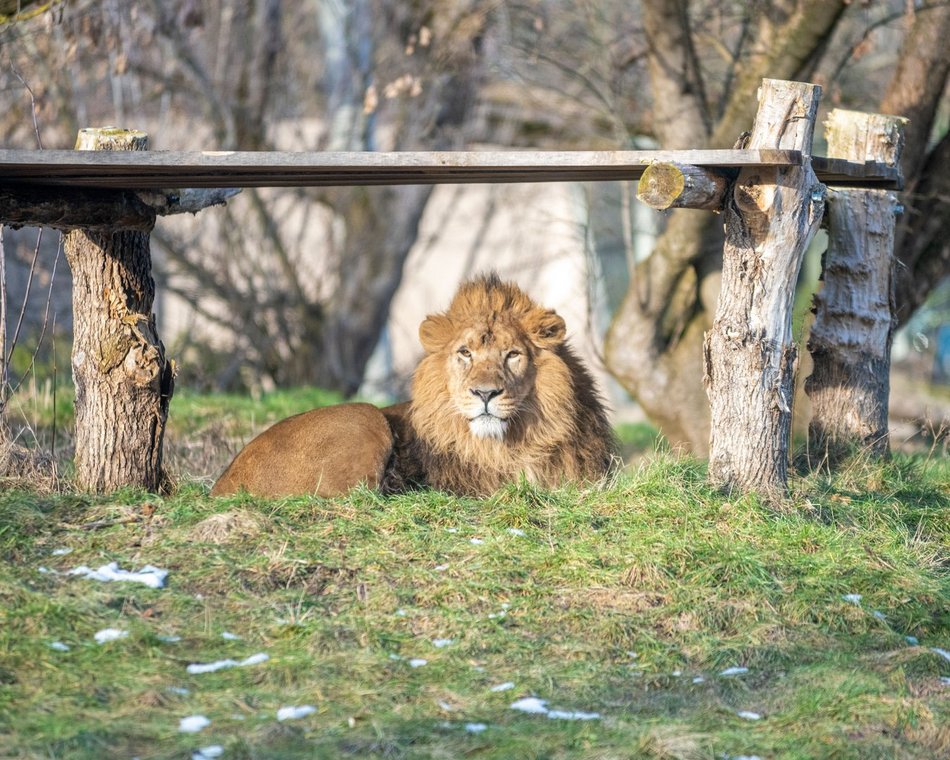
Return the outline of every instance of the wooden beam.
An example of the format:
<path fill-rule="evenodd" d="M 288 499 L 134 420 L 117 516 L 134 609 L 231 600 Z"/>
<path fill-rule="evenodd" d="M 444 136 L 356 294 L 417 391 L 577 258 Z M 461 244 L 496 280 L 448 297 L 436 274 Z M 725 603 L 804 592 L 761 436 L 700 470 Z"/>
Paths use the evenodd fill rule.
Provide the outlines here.
<path fill-rule="evenodd" d="M 98 152 L 94 155 L 62 150 L 32 151 L 0 150 L 0 186 L 26 185 L 144 189 L 176 187 L 226 187 L 315 186 L 637 180 L 652 162 L 669 162 L 697 166 L 712 170 L 801 166 L 803 157 L 797 150 L 762 149 L 754 150 L 610 151 L 340 152 Z M 897 176 L 892 168 L 837 160 L 829 165 L 829 171 L 853 184 L 893 183 Z"/>

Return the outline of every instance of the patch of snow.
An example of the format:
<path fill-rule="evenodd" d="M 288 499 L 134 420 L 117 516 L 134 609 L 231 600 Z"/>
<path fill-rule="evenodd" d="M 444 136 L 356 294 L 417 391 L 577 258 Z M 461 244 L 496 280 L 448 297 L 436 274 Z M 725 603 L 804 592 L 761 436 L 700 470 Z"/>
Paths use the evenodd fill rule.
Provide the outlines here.
<path fill-rule="evenodd" d="M 210 745 L 199 749 L 192 753 L 192 760 L 212 760 L 221 757 L 224 751 L 222 745 Z"/>
<path fill-rule="evenodd" d="M 906 641 L 909 645 L 915 646 L 919 645 L 919 640 L 916 636 L 908 635 L 904 637 Z"/>
<path fill-rule="evenodd" d="M 745 674 L 749 672 L 748 668 L 739 666 L 734 666 L 724 670 L 719 673 L 720 676 L 728 677 L 732 676 Z"/>
<path fill-rule="evenodd" d="M 547 707 L 547 701 L 534 697 L 526 697 L 515 701 L 510 705 L 510 709 L 533 714 L 547 714 L 549 711 Z"/>
<path fill-rule="evenodd" d="M 639 654 L 637 652 L 631 651 L 626 651 L 625 654 L 629 657 L 634 660 L 639 658 Z"/>
<path fill-rule="evenodd" d="M 446 638 L 439 638 L 432 640 L 433 647 L 434 646 L 437 648 L 444 648 L 451 645 L 455 643 L 454 639 Z"/>
<path fill-rule="evenodd" d="M 506 530 L 510 535 L 521 537 L 525 537 L 527 533 L 523 530 L 518 528 L 510 528 Z"/>
<path fill-rule="evenodd" d="M 265 653 L 257 653 L 239 661 L 230 658 L 209 663 L 197 663 L 189 664 L 186 669 L 189 674 L 201 674 L 236 667 L 242 667 L 259 664 L 268 661 L 270 656 Z"/>
<path fill-rule="evenodd" d="M 467 723 L 463 725 L 466 732 L 475 734 L 483 732 L 487 729 L 487 725 L 483 723 Z"/>
<path fill-rule="evenodd" d="M 448 527 L 450 528 L 445 528 L 445 532 L 452 534 L 458 533 L 458 528 L 452 527 Z"/>
<path fill-rule="evenodd" d="M 850 593 L 842 596 L 843 600 L 848 602 L 860 606 L 861 599 L 863 598 L 861 594 L 854 593 Z"/>
<path fill-rule="evenodd" d="M 287 706 L 277 710 L 277 721 L 295 720 L 305 717 L 316 712 L 316 708 L 311 705 L 304 705 L 300 706 Z"/>
<path fill-rule="evenodd" d="M 474 545 L 481 545 L 485 543 L 483 539 L 477 538 L 472 538 L 471 540 L 470 538 L 470 543 Z"/>
<path fill-rule="evenodd" d="M 70 554 L 74 549 L 67 547 L 61 547 L 63 548 L 58 548 L 52 551 L 51 554 L 53 556 L 64 556 Z"/>
<path fill-rule="evenodd" d="M 672 677 L 680 677 L 683 673 L 679 670 L 675 670 L 671 672 Z"/>
<path fill-rule="evenodd" d="M 121 630 L 113 628 L 107 628 L 99 631 L 94 634 L 94 638 L 97 643 L 101 645 L 113 641 L 127 637 L 129 635 L 128 631 Z"/>
<path fill-rule="evenodd" d="M 161 635 L 157 637 L 161 642 L 166 643 L 176 643 L 181 641 L 181 637 L 177 635 Z"/>
<path fill-rule="evenodd" d="M 58 572 L 50 569 L 44 566 L 39 566 L 37 569 L 38 572 L 42 574 L 58 574 Z"/>
<path fill-rule="evenodd" d="M 50 642 L 48 646 L 52 649 L 59 652 L 65 652 L 70 651 L 70 647 L 66 644 L 60 641 L 54 641 Z"/>
<path fill-rule="evenodd" d="M 388 655 L 390 660 L 399 661 L 405 659 L 398 654 L 392 653 Z"/>
<path fill-rule="evenodd" d="M 488 619 L 498 619 L 505 618 L 507 614 L 507 610 L 503 609 L 497 613 L 489 613 Z"/>
<path fill-rule="evenodd" d="M 491 687 L 488 689 L 492 692 L 501 692 L 509 690 L 515 688 L 515 684 L 512 682 L 504 682 Z"/>
<path fill-rule="evenodd" d="M 141 583 L 155 589 L 164 587 L 168 571 L 146 564 L 140 571 L 136 572 L 122 570 L 116 562 L 111 562 L 94 570 L 84 565 L 70 570 L 67 574 L 80 576 L 90 580 L 109 582 L 116 581 Z"/>
<path fill-rule="evenodd" d="M 180 719 L 179 732 L 192 733 L 199 732 L 211 724 L 211 721 L 206 717 L 202 715 L 195 715 Z"/>
<path fill-rule="evenodd" d="M 740 711 L 736 714 L 745 720 L 756 721 L 761 719 L 762 715 L 758 713 L 750 711 Z"/>
<path fill-rule="evenodd" d="M 705 678 L 702 676 L 697 676 L 692 679 L 692 683 L 695 684 L 700 684 L 704 682 Z"/>
<path fill-rule="evenodd" d="M 940 677 L 940 682 L 944 685 L 950 686 L 950 677 Z"/>
<path fill-rule="evenodd" d="M 550 710 L 547 714 L 548 719 L 581 720 L 599 720 L 602 716 L 596 712 Z"/>
<path fill-rule="evenodd" d="M 408 660 L 408 664 L 413 668 L 416 668 L 424 666 L 428 664 L 428 660 L 421 658 L 413 658 Z"/>
<path fill-rule="evenodd" d="M 226 640 L 235 641 L 240 640 L 243 638 L 236 634 L 227 631 L 221 632 L 221 638 Z"/>
<path fill-rule="evenodd" d="M 881 621 L 886 621 L 887 617 L 884 613 L 878 610 L 872 611 L 872 616 Z"/>
<path fill-rule="evenodd" d="M 170 692 L 181 696 L 185 696 L 190 694 L 190 690 L 183 687 L 179 687 L 173 686 L 166 689 Z"/>
<path fill-rule="evenodd" d="M 455 708 L 447 702 L 443 700 L 438 700 L 437 704 L 438 704 L 439 708 L 447 712 L 454 712 Z"/>
<path fill-rule="evenodd" d="M 940 648 L 936 647 L 932 647 L 930 650 L 942 657 L 950 663 L 950 651 Z"/>
<path fill-rule="evenodd" d="M 405 609 L 400 608 L 396 610 L 395 615 L 398 616 L 403 617 L 407 616 L 407 613 Z"/>
<path fill-rule="evenodd" d="M 435 571 L 439 571 L 439 572 L 447 570 L 450 566 L 447 564 L 440 564 L 434 568 Z"/>

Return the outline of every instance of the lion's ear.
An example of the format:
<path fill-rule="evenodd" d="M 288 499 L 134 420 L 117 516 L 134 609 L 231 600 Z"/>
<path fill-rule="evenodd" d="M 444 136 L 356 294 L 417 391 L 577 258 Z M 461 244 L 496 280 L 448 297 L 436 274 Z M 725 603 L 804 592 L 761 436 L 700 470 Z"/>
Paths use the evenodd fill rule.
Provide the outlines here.
<path fill-rule="evenodd" d="M 429 315 L 421 324 L 419 330 L 420 342 L 427 353 L 435 353 L 441 350 L 452 338 L 455 332 L 453 323 L 450 318 L 444 315 Z"/>
<path fill-rule="evenodd" d="M 563 343 L 566 337 L 566 326 L 564 321 L 555 311 L 538 309 L 527 316 L 524 321 L 524 326 L 533 343 L 541 348 L 552 349 Z"/>

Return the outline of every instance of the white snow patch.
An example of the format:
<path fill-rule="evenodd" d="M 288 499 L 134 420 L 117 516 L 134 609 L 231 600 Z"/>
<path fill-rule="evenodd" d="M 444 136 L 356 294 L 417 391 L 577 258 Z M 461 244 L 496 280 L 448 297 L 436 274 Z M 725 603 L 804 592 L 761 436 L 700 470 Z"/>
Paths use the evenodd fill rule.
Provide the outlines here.
<path fill-rule="evenodd" d="M 48 646 L 52 649 L 59 652 L 65 652 L 70 651 L 70 646 L 60 641 L 54 641 L 50 642 Z"/>
<path fill-rule="evenodd" d="M 509 690 L 515 688 L 515 684 L 512 682 L 504 682 L 491 687 L 488 689 L 492 692 L 501 692 Z"/>
<path fill-rule="evenodd" d="M 448 527 L 450 528 L 445 528 L 445 532 L 452 534 L 458 533 L 458 528 L 452 527 Z"/>
<path fill-rule="evenodd" d="M 192 753 L 192 760 L 212 760 L 221 757 L 224 751 L 222 745 L 210 745 L 199 749 Z"/>
<path fill-rule="evenodd" d="M 853 593 L 842 595 L 842 599 L 848 602 L 856 605 L 860 605 L 861 600 L 863 598 L 861 594 Z"/>
<path fill-rule="evenodd" d="M 762 715 L 758 713 L 750 711 L 740 711 L 736 714 L 741 718 L 752 721 L 756 721 L 761 719 Z"/>
<path fill-rule="evenodd" d="M 409 667 L 416 668 L 421 667 L 427 665 L 428 661 L 422 658 L 413 658 L 408 660 Z"/>
<path fill-rule="evenodd" d="M 194 733 L 199 732 L 211 724 L 211 721 L 206 717 L 202 715 L 195 715 L 180 719 L 179 732 Z"/>
<path fill-rule="evenodd" d="M 886 621 L 887 617 L 884 613 L 878 610 L 872 611 L 872 616 L 881 621 Z"/>
<path fill-rule="evenodd" d="M 86 566 L 79 566 L 68 572 L 69 575 L 81 576 L 87 579 L 108 582 L 115 581 L 138 582 L 155 589 L 164 587 L 168 571 L 146 564 L 140 571 L 136 572 L 122 570 L 116 562 L 111 562 L 94 570 Z"/>
<path fill-rule="evenodd" d="M 540 714 L 545 715 L 550 719 L 575 720 L 596 720 L 601 718 L 601 714 L 594 712 L 568 711 L 547 708 L 548 701 L 540 699 L 536 697 L 526 697 L 515 701 L 509 708 L 531 714 Z"/>
<path fill-rule="evenodd" d="M 161 642 L 166 643 L 176 643 L 181 641 L 181 637 L 177 635 L 161 635 L 157 637 Z"/>
<path fill-rule="evenodd" d="M 515 701 L 510 705 L 510 709 L 533 714 L 547 714 L 549 711 L 547 707 L 547 701 L 534 697 L 526 697 Z"/>
<path fill-rule="evenodd" d="M 58 574 L 58 572 L 54 570 L 50 570 L 50 569 L 44 566 L 39 566 L 37 569 L 38 572 L 42 574 Z"/>
<path fill-rule="evenodd" d="M 97 643 L 101 645 L 113 641 L 127 637 L 129 635 L 128 631 L 121 630 L 113 628 L 107 628 L 99 631 L 94 634 L 94 638 Z"/>
<path fill-rule="evenodd" d="M 232 633 L 228 631 L 221 632 L 221 638 L 226 640 L 235 641 L 240 640 L 243 638 L 236 634 Z"/>
<path fill-rule="evenodd" d="M 443 700 L 438 700 L 437 704 L 438 704 L 439 708 L 447 712 L 454 712 L 456 708 L 447 702 Z"/>
<path fill-rule="evenodd" d="M 242 667 L 259 664 L 268 661 L 270 656 L 265 653 L 258 653 L 239 661 L 230 658 L 209 663 L 197 663 L 189 664 L 186 669 L 189 674 L 201 674 L 234 667 Z"/>
<path fill-rule="evenodd" d="M 675 670 L 671 672 L 672 677 L 679 677 L 682 675 L 682 671 L 678 670 Z"/>
<path fill-rule="evenodd" d="M 950 677 L 940 677 L 940 682 L 944 685 L 950 686 Z"/>
<path fill-rule="evenodd" d="M 919 645 L 919 640 L 917 637 L 910 635 L 906 635 L 905 639 L 909 645 L 915 646 Z"/>
<path fill-rule="evenodd" d="M 396 610 L 395 615 L 398 616 L 403 617 L 407 616 L 407 613 L 405 609 L 400 608 Z"/>
<path fill-rule="evenodd" d="M 523 530 L 518 528 L 510 528 L 506 531 L 511 535 L 521 537 L 525 537 L 527 533 Z"/>
<path fill-rule="evenodd" d="M 67 547 L 61 547 L 63 548 L 58 548 L 52 551 L 51 554 L 53 556 L 64 556 L 70 554 L 74 549 Z"/>
<path fill-rule="evenodd" d="M 942 657 L 950 663 L 950 651 L 940 648 L 936 647 L 932 647 L 930 650 Z"/>
<path fill-rule="evenodd" d="M 439 572 L 447 570 L 450 566 L 447 564 L 440 564 L 434 568 L 435 571 L 439 571 Z"/>
<path fill-rule="evenodd" d="M 277 721 L 295 720 L 305 717 L 316 712 L 316 708 L 311 705 L 304 705 L 300 706 L 287 706 L 277 710 Z"/>
<path fill-rule="evenodd" d="M 704 682 L 705 678 L 702 676 L 697 676 L 692 679 L 692 683 L 695 684 L 700 684 Z"/>
<path fill-rule="evenodd" d="M 450 638 L 439 638 L 432 640 L 433 647 L 434 646 L 437 648 L 444 648 L 451 645 L 455 643 L 455 640 Z"/>
<path fill-rule="evenodd" d="M 470 543 L 474 545 L 481 545 L 485 543 L 483 539 L 477 538 L 472 538 L 471 540 L 470 538 Z"/>
<path fill-rule="evenodd" d="M 487 725 L 483 723 L 467 723 L 463 725 L 466 732 L 475 734 L 483 732 L 487 729 Z"/>
<path fill-rule="evenodd" d="M 168 691 L 177 695 L 184 696 L 190 694 L 190 690 L 184 687 L 180 687 L 172 686 L 173 687 L 168 687 Z"/>
<path fill-rule="evenodd" d="M 726 669 L 720 672 L 718 675 L 726 677 L 745 674 L 749 672 L 748 668 L 739 666 L 735 666 Z"/>

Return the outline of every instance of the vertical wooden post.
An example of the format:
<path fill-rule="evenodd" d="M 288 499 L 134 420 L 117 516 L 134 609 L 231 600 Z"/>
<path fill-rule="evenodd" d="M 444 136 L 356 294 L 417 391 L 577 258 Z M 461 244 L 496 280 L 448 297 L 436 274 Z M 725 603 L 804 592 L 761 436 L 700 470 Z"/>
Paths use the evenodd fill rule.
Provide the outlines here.
<path fill-rule="evenodd" d="M 711 406 L 710 482 L 721 488 L 760 492 L 770 496 L 782 495 L 786 489 L 796 351 L 792 336 L 791 315 L 796 282 L 805 250 L 819 226 L 823 211 L 824 189 L 811 168 L 810 152 L 821 87 L 816 85 L 765 79 L 759 91 L 759 106 L 748 147 L 800 150 L 806 158 L 801 166 L 788 168 L 746 168 L 741 171 L 724 210 L 725 242 L 721 289 L 713 326 L 705 339 L 705 383 Z"/>
<path fill-rule="evenodd" d="M 889 455 L 888 419 L 890 353 L 894 327 L 894 238 L 897 195 L 887 190 L 837 189 L 829 191 L 829 244 L 823 260 L 823 287 L 814 297 L 815 318 L 808 343 L 815 367 L 804 385 L 814 410 L 809 429 L 809 459 L 831 465 L 860 449 L 880 458 Z M 871 160 L 899 166 L 906 119 L 837 109 L 831 112 L 825 126 L 829 156 L 860 162 Z"/>
<path fill-rule="evenodd" d="M 76 391 L 76 484 L 80 489 L 102 492 L 135 485 L 154 491 L 163 487 L 162 447 L 169 402 L 174 386 L 174 363 L 166 359 L 164 346 L 158 338 L 152 307 L 154 296 L 148 233 L 128 231 L 95 232 L 78 230 L 65 235 L 65 252 L 72 272 L 74 340 L 72 354 L 72 368 Z M 135 131 L 104 128 L 80 130 L 76 148 L 82 150 L 147 150 L 148 135 Z"/>

